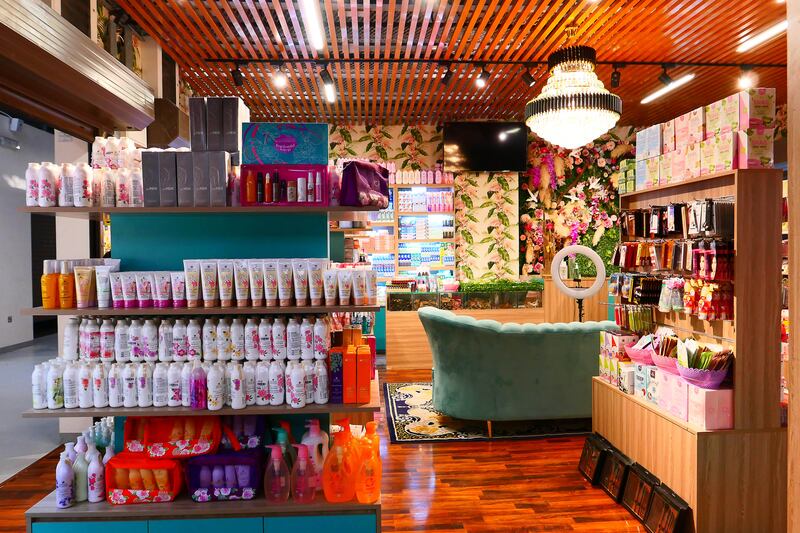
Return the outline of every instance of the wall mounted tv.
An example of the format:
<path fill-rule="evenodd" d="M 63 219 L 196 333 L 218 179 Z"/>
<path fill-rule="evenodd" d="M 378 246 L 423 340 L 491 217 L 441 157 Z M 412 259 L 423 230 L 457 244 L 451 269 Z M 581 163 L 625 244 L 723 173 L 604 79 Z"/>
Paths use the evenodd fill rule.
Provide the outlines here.
<path fill-rule="evenodd" d="M 445 170 L 454 172 L 465 171 L 525 171 L 527 166 L 527 128 L 523 122 L 452 122 L 444 124 L 444 162 Z"/>

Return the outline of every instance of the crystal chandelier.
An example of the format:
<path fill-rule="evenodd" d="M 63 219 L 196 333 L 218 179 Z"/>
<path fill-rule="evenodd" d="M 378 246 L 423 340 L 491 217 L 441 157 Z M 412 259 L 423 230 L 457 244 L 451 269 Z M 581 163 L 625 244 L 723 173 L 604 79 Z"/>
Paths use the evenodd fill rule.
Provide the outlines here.
<path fill-rule="evenodd" d="M 526 125 L 537 135 L 553 144 L 569 149 L 575 149 L 592 142 L 613 127 L 619 119 L 622 109 L 622 102 L 619 96 L 611 93 L 606 89 L 595 73 L 596 53 L 593 48 L 586 46 L 574 46 L 561 49 L 551 54 L 548 60 L 549 77 L 540 95 L 528 102 L 525 109 Z"/>

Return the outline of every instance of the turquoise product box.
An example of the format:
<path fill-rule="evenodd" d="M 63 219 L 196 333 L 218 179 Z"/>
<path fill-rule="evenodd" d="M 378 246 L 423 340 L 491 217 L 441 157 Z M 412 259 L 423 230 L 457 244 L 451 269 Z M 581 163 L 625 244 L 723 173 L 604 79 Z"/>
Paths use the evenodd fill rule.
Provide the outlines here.
<path fill-rule="evenodd" d="M 241 164 L 304 164 L 327 165 L 329 160 L 328 129 L 328 123 L 285 123 L 247 122 L 243 125 Z"/>

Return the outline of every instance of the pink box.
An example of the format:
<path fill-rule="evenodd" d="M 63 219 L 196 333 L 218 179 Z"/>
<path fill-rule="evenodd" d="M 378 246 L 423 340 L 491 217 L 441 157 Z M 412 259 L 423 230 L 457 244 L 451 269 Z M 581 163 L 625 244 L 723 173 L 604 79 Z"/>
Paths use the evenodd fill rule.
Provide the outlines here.
<path fill-rule="evenodd" d="M 670 374 L 658 369 L 656 373 L 656 379 L 658 383 L 657 387 L 658 389 L 658 404 L 661 409 L 666 412 L 669 412 L 671 403 L 672 380 L 678 379 L 676 375 Z"/>
<path fill-rule="evenodd" d="M 742 169 L 765 168 L 772 168 L 774 165 L 774 130 L 762 128 L 751 128 L 744 131 L 738 131 L 738 168 Z"/>
<path fill-rule="evenodd" d="M 717 144 L 715 138 L 710 138 L 700 143 L 700 160 L 701 164 L 700 173 L 702 175 L 710 174 L 715 172 L 716 164 Z"/>
<path fill-rule="evenodd" d="M 753 127 L 764 127 L 768 128 L 774 126 L 776 111 L 776 92 L 774 88 L 753 88 L 739 93 L 739 104 L 740 128 L 745 129 Z"/>
<path fill-rule="evenodd" d="M 704 107 L 700 107 L 688 113 L 688 135 L 689 143 L 698 143 L 705 138 L 705 114 Z"/>
<path fill-rule="evenodd" d="M 732 132 L 718 135 L 714 139 L 716 145 L 715 152 L 715 172 L 729 171 L 734 169 L 739 168 L 737 155 L 738 149 L 738 136 Z"/>
<path fill-rule="evenodd" d="M 733 412 L 733 389 L 709 390 L 688 384 L 688 422 L 699 429 L 708 430 L 729 429 L 733 428 L 734 421 Z"/>
<path fill-rule="evenodd" d="M 654 187 L 659 185 L 660 181 L 660 156 L 656 156 L 646 160 L 646 167 L 647 177 L 645 185 L 645 188 Z"/>
<path fill-rule="evenodd" d="M 696 178 L 701 176 L 701 153 L 700 142 L 691 144 L 686 147 L 685 157 L 686 177 L 691 178 Z"/>
<path fill-rule="evenodd" d="M 720 124 L 722 105 L 722 101 L 718 101 L 705 106 L 705 138 L 708 139 L 713 137 L 719 133 L 720 129 Z"/>
<path fill-rule="evenodd" d="M 662 145 L 661 153 L 666 154 L 675 150 L 675 124 L 674 119 L 661 124 L 661 147 Z"/>
<path fill-rule="evenodd" d="M 679 419 L 684 421 L 688 421 L 688 386 L 689 384 L 679 377 L 677 377 L 671 382 L 670 397 L 670 406 L 669 413 Z"/>
<path fill-rule="evenodd" d="M 672 154 L 672 165 L 671 182 L 679 182 L 687 178 L 686 159 L 687 146 L 676 146 L 676 150 Z"/>
<path fill-rule="evenodd" d="M 688 113 L 679 116 L 674 119 L 675 146 L 677 150 L 684 147 L 690 143 L 690 137 L 689 133 L 690 127 L 690 118 Z"/>
<path fill-rule="evenodd" d="M 660 163 L 659 180 L 659 184 L 667 184 L 672 182 L 672 165 L 673 155 L 674 151 L 663 154 L 659 158 Z"/>

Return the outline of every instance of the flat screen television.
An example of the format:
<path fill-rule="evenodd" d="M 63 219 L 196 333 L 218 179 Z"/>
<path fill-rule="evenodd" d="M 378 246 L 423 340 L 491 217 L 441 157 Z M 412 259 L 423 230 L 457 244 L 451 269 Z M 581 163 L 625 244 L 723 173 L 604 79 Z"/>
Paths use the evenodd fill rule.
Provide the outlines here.
<path fill-rule="evenodd" d="M 445 170 L 454 172 L 467 171 L 525 171 L 527 166 L 527 128 L 523 122 L 451 122 L 444 125 L 444 162 Z"/>

